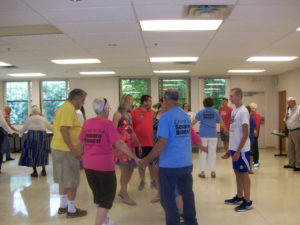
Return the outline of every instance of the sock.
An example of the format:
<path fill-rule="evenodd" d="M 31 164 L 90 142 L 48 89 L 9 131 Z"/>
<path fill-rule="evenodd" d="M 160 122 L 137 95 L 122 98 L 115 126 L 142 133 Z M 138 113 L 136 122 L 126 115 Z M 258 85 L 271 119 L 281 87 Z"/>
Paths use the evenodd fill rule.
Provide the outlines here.
<path fill-rule="evenodd" d="M 67 195 L 60 195 L 60 208 L 67 208 Z"/>
<path fill-rule="evenodd" d="M 75 213 L 76 211 L 75 205 L 75 201 L 73 200 L 69 200 L 68 203 L 68 212 L 71 213 Z"/>

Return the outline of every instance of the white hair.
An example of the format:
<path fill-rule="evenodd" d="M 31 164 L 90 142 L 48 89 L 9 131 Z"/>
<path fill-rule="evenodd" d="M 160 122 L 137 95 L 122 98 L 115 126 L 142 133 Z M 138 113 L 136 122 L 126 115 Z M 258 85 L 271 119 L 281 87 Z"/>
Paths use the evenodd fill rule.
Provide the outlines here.
<path fill-rule="evenodd" d="M 291 102 L 292 101 L 296 102 L 296 99 L 293 97 L 289 97 L 287 100 L 287 102 Z"/>
<path fill-rule="evenodd" d="M 39 115 L 41 112 L 39 107 L 35 105 L 33 107 L 32 105 L 31 114 L 34 115 Z"/>
<path fill-rule="evenodd" d="M 97 115 L 101 114 L 101 112 L 105 109 L 103 108 L 108 109 L 109 106 L 107 101 L 106 99 L 102 97 L 97 97 L 99 98 L 94 99 L 93 104 L 93 108 L 95 112 Z"/>
<path fill-rule="evenodd" d="M 251 103 L 249 104 L 250 108 L 252 108 L 257 109 L 258 107 L 259 106 L 255 103 Z"/>

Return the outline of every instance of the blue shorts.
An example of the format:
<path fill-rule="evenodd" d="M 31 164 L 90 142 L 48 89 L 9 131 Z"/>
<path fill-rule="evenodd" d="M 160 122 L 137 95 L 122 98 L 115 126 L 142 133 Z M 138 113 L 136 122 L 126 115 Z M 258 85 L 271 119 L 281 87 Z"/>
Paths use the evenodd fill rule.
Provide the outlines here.
<path fill-rule="evenodd" d="M 250 169 L 250 151 L 246 151 L 248 152 L 241 152 L 238 161 L 232 162 L 233 164 L 233 169 L 238 171 L 239 173 L 248 172 Z M 231 156 L 233 156 L 235 152 L 235 151 L 230 150 Z"/>

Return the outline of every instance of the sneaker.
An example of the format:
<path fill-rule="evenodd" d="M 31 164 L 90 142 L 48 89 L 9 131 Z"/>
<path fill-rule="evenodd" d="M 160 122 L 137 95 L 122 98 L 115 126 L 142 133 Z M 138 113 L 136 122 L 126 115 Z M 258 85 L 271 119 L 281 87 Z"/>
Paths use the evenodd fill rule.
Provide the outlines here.
<path fill-rule="evenodd" d="M 115 222 L 109 219 L 111 218 L 107 217 L 102 225 L 115 225 Z"/>
<path fill-rule="evenodd" d="M 150 185 L 151 187 L 151 188 L 155 189 L 156 187 L 156 185 L 155 180 L 152 180 Z"/>
<path fill-rule="evenodd" d="M 254 163 L 253 166 L 254 167 L 259 167 L 260 165 L 259 161 L 258 163 Z"/>
<path fill-rule="evenodd" d="M 244 199 L 242 196 L 242 198 L 238 198 L 237 194 L 236 196 L 231 199 L 228 199 L 224 201 L 226 203 L 224 204 L 233 205 L 238 205 L 243 203 Z"/>
<path fill-rule="evenodd" d="M 38 177 L 38 173 L 37 172 L 33 172 L 32 174 L 31 172 L 31 177 Z"/>
<path fill-rule="evenodd" d="M 251 201 L 248 203 L 245 199 L 242 204 L 236 207 L 235 206 L 235 211 L 240 212 L 246 211 L 251 209 L 253 208 L 252 201 Z"/>
<path fill-rule="evenodd" d="M 82 210 L 78 208 L 75 209 L 77 210 L 73 213 L 67 212 L 67 218 L 73 218 L 82 217 L 87 215 L 87 211 L 86 210 Z"/>
<path fill-rule="evenodd" d="M 58 214 L 63 214 L 67 213 L 67 209 L 69 208 L 65 207 L 67 208 L 59 208 L 58 210 Z"/>
<path fill-rule="evenodd" d="M 144 181 L 141 181 L 138 187 L 138 190 L 142 191 L 144 189 L 145 183 Z"/>

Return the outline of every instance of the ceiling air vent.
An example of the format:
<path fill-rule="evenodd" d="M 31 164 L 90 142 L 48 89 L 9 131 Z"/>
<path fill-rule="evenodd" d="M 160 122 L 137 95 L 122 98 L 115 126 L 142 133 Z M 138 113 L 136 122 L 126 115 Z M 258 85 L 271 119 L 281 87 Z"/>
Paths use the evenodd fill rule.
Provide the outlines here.
<path fill-rule="evenodd" d="M 15 66 L 11 65 L 12 66 L 2 66 L 1 65 L 0 70 L 5 69 L 16 69 L 19 67 Z"/>
<path fill-rule="evenodd" d="M 174 62 L 173 65 L 193 65 L 197 62 Z"/>
<path fill-rule="evenodd" d="M 185 5 L 183 11 L 183 19 L 195 19 L 193 20 L 202 19 L 208 19 L 213 20 L 211 19 L 218 20 L 225 20 L 227 17 L 231 12 L 233 8 L 233 5 Z"/>

